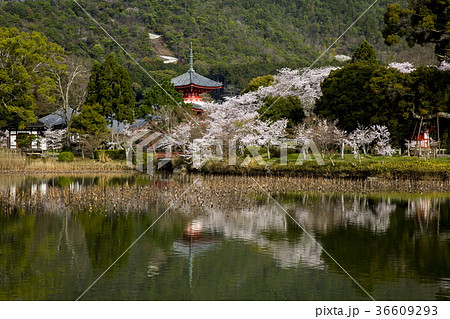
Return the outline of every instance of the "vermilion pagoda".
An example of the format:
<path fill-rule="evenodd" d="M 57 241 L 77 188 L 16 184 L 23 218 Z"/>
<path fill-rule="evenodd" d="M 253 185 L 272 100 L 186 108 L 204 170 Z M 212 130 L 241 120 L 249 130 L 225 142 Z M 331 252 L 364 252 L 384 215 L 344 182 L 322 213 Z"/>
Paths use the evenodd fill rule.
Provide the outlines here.
<path fill-rule="evenodd" d="M 214 90 L 222 88 L 223 84 L 219 82 L 214 81 L 203 76 L 195 72 L 193 66 L 193 59 L 192 42 L 190 45 L 190 67 L 189 71 L 177 77 L 172 79 L 171 81 L 174 86 L 175 90 L 183 92 L 183 96 L 185 103 L 189 103 L 198 104 L 200 107 L 203 102 L 200 94 Z M 196 109 L 195 105 L 193 108 Z"/>

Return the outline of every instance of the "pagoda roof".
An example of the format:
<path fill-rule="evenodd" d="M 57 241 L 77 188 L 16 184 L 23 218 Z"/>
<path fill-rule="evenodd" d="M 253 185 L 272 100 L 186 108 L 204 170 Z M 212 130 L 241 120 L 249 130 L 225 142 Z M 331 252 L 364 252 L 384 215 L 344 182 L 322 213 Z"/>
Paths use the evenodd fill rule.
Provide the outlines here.
<path fill-rule="evenodd" d="M 224 85 L 220 82 L 217 82 L 213 80 L 207 78 L 197 73 L 193 70 L 192 69 L 187 72 L 179 76 L 174 78 L 171 80 L 172 84 L 176 87 L 183 87 L 194 86 L 206 88 L 220 88 Z"/>

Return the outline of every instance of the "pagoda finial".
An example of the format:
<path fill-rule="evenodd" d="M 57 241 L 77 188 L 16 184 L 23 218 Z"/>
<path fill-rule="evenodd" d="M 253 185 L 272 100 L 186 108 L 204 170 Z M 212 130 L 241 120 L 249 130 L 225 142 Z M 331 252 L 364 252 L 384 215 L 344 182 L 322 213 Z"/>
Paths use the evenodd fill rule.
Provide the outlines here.
<path fill-rule="evenodd" d="M 190 71 L 194 71 L 193 62 L 193 54 L 192 41 L 190 41 Z"/>

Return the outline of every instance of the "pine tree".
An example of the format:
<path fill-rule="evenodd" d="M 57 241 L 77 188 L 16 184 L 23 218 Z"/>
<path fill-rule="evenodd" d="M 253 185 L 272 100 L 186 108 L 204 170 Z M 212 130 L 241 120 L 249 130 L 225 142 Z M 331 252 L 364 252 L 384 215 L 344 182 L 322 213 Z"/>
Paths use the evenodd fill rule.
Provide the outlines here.
<path fill-rule="evenodd" d="M 429 43 L 435 44 L 435 54 L 438 60 L 450 60 L 450 1 L 446 0 L 433 1 L 429 0 L 409 0 L 408 8 L 404 9 L 398 4 L 388 4 L 384 17 L 385 27 L 382 32 L 386 45 L 394 45 L 399 43 L 401 38 L 405 39 L 410 48 L 417 44 L 422 45 Z"/>
<path fill-rule="evenodd" d="M 101 114 L 103 113 L 102 106 L 97 103 L 92 104 L 86 104 L 82 106 L 81 112 L 74 117 L 73 124 L 75 131 L 81 134 L 107 133 L 107 123 L 105 119 Z"/>

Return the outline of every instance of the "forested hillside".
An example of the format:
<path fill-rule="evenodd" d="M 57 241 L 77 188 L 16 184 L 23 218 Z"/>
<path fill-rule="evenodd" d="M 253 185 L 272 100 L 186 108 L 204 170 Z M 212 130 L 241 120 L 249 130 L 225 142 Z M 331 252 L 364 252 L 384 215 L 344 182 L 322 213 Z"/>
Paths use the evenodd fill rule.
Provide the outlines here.
<path fill-rule="evenodd" d="M 188 44 L 192 39 L 196 56 L 196 68 L 201 72 L 218 79 L 233 83 L 237 90 L 242 89 L 252 77 L 273 72 L 283 66 L 299 67 L 312 61 L 346 29 L 373 1 L 369 0 L 220 0 L 211 1 L 191 0 L 178 1 L 174 0 L 124 0 L 92 1 L 81 0 L 80 4 L 96 19 L 130 52 L 150 70 L 171 69 L 177 74 L 184 70 L 183 66 L 168 66 L 159 61 L 148 34 L 153 33 L 162 35 L 163 42 L 176 57 L 186 62 L 188 54 Z M 72 0 L 27 0 L 23 1 L 0 1 L 0 26 L 15 27 L 27 32 L 38 31 L 60 45 L 68 52 L 100 60 L 104 59 L 111 51 L 119 52 L 117 45 L 101 31 Z M 400 49 L 385 47 L 381 33 L 386 2 L 379 2 L 340 40 L 322 61 L 329 62 L 334 54 L 349 54 L 365 39 L 373 44 L 378 53 Z M 134 73 L 133 68 L 129 65 L 134 81 L 141 82 Z M 406 0 L 395 0 L 396 3 L 405 4 Z"/>

